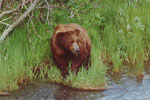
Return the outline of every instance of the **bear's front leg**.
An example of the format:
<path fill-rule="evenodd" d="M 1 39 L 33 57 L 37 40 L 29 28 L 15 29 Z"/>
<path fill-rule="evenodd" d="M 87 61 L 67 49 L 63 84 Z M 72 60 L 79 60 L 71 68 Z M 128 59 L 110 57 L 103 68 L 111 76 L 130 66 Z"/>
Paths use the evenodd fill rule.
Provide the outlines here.
<path fill-rule="evenodd" d="M 84 63 L 84 66 L 87 70 L 89 67 L 90 65 L 91 67 L 90 55 L 87 55 L 87 56 Z"/>
<path fill-rule="evenodd" d="M 54 59 L 54 60 L 56 64 L 60 70 L 63 77 L 63 78 L 67 77 L 65 76 L 68 75 L 68 61 L 65 59 L 59 56 L 55 56 Z"/>
<path fill-rule="evenodd" d="M 80 67 L 81 67 L 83 63 L 83 59 L 77 58 L 73 60 L 71 66 L 71 72 L 73 72 L 77 73 L 78 72 Z"/>

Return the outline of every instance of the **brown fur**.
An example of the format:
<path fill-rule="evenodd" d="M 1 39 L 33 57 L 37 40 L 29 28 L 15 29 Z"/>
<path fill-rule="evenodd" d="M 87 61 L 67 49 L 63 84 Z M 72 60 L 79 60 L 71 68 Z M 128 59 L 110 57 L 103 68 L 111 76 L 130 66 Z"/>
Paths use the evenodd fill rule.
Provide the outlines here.
<path fill-rule="evenodd" d="M 68 73 L 68 65 L 70 61 L 72 62 L 71 67 L 71 71 L 74 72 L 78 72 L 78 71 L 82 64 L 84 64 L 84 65 L 87 69 L 90 61 L 91 43 L 91 41 L 86 30 L 82 27 L 80 25 L 74 24 L 65 24 L 63 25 L 61 24 L 57 26 L 56 27 L 53 34 L 52 38 L 50 40 L 51 50 L 53 55 L 53 59 L 55 63 L 61 71 L 64 78 Z M 73 46 L 76 42 L 77 46 Z M 79 51 L 79 55 L 77 52 L 77 51 Z M 79 46 L 79 50 L 78 49 Z M 74 52 L 75 50 L 75 54 Z"/>

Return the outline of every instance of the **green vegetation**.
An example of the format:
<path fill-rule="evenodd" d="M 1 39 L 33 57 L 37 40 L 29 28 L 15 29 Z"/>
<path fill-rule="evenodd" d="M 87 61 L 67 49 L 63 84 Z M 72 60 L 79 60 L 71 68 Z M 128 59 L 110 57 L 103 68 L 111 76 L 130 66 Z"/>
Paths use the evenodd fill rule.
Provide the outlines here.
<path fill-rule="evenodd" d="M 106 86 L 106 76 L 105 78 L 106 72 L 106 67 L 102 62 L 101 58 L 100 57 L 101 53 L 100 55 L 101 51 L 100 48 L 94 47 L 93 45 L 92 50 L 91 66 L 92 67 L 88 69 L 90 70 L 87 70 L 82 67 L 77 75 L 70 72 L 70 74 L 65 81 L 67 82 L 65 83 L 69 83 L 70 81 L 71 85 L 72 86 L 76 88 L 87 89 L 99 89 L 105 86 Z"/>
<path fill-rule="evenodd" d="M 86 88 L 93 89 L 102 87 L 106 86 L 107 80 L 106 76 L 108 67 L 110 62 L 114 72 L 123 71 L 125 63 L 129 69 L 131 66 L 134 70 L 136 76 L 142 73 L 144 69 L 144 64 L 150 60 L 150 13 L 149 9 L 150 1 L 142 0 L 143 1 L 133 0 L 101 0 L 101 2 L 98 0 L 78 0 L 78 2 L 75 0 L 68 0 L 68 2 L 63 2 L 62 6 L 65 9 L 58 9 L 55 7 L 48 17 L 46 8 L 43 12 L 43 18 L 46 20 L 43 22 L 39 20 L 39 10 L 34 10 L 34 16 L 32 20 L 34 24 L 33 26 L 31 20 L 27 20 L 19 26 L 13 30 L 13 31 L 1 45 L 0 43 L 0 90 L 11 90 L 18 89 L 18 84 L 19 82 L 23 83 L 24 78 L 31 80 L 38 78 L 46 79 L 53 82 L 57 82 L 61 83 L 68 84 L 76 88 Z M 53 32 L 54 27 L 58 24 L 64 24 L 67 23 L 76 23 L 86 28 L 92 41 L 91 63 L 91 67 L 86 71 L 83 66 L 77 75 L 70 72 L 70 75 L 64 80 L 62 79 L 60 71 L 55 66 L 53 62 L 51 53 L 50 49 L 49 40 Z M 33 68 L 37 68 L 40 67 L 40 73 L 33 73 Z M 43 64 L 47 58 L 50 63 L 50 69 L 47 64 Z M 54 2 L 48 2 L 54 6 L 58 6 L 58 3 Z M 4 29 L 4 25 L 0 25 L 0 30 Z"/>

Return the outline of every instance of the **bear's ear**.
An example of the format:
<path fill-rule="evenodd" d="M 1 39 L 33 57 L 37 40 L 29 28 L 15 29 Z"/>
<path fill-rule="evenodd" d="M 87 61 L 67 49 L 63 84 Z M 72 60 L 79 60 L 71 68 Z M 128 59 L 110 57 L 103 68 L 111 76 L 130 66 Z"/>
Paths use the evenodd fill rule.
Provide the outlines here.
<path fill-rule="evenodd" d="M 78 28 L 74 30 L 76 31 L 74 32 L 80 33 L 82 31 L 80 30 L 82 29 Z"/>
<path fill-rule="evenodd" d="M 77 36 L 79 36 L 79 34 L 81 31 L 80 27 L 79 29 L 78 27 L 77 29 L 75 29 L 76 34 L 77 32 Z"/>
<path fill-rule="evenodd" d="M 54 30 L 58 30 L 57 29 L 62 27 L 64 26 L 60 24 L 56 26 Z"/>

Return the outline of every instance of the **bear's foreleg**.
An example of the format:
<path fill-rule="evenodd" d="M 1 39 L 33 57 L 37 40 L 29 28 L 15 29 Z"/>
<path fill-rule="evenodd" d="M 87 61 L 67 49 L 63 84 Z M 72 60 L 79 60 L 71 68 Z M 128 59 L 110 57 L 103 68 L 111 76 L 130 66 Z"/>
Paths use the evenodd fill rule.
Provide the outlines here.
<path fill-rule="evenodd" d="M 85 60 L 84 65 L 84 66 L 87 70 L 89 67 L 90 65 L 91 67 L 91 64 L 90 55 L 88 55 Z"/>
<path fill-rule="evenodd" d="M 77 58 L 73 60 L 71 66 L 71 72 L 73 72 L 77 73 L 78 72 L 80 67 L 81 67 L 83 63 L 83 59 L 82 59 Z"/>
<path fill-rule="evenodd" d="M 60 70 L 63 77 L 64 77 L 65 79 L 66 75 L 68 75 L 68 61 L 66 59 L 56 56 L 55 55 L 54 60 L 56 64 Z"/>

